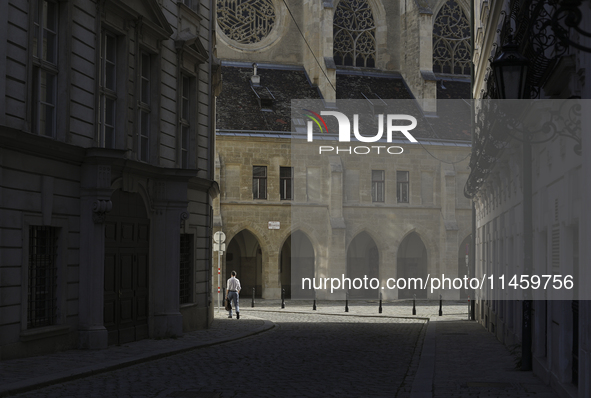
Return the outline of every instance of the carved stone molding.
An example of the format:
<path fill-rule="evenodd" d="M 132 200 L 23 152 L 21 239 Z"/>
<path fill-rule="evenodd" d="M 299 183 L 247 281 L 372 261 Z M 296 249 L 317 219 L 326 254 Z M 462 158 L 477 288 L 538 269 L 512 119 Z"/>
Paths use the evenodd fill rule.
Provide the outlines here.
<path fill-rule="evenodd" d="M 97 199 L 99 200 L 94 201 L 92 205 L 93 217 L 93 222 L 99 224 L 104 223 L 106 215 L 112 208 L 112 200 Z"/>
<path fill-rule="evenodd" d="M 188 212 L 181 212 L 180 217 L 180 225 L 181 229 L 184 229 L 185 225 L 185 221 L 189 219 L 190 216 Z"/>

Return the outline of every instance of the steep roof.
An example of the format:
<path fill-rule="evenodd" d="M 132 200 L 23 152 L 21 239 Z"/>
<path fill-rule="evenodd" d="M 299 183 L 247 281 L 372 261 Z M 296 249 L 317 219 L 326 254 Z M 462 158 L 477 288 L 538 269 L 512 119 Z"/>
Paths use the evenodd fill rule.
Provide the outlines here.
<path fill-rule="evenodd" d="M 251 84 L 252 67 L 241 64 L 223 63 L 222 68 L 222 89 L 217 101 L 217 130 L 236 130 L 247 132 L 291 132 L 291 99 L 322 99 L 318 89 L 311 84 L 303 68 L 279 66 L 259 65 L 257 73 L 260 77 L 260 87 L 253 88 Z M 401 76 L 396 73 L 348 71 L 339 70 L 336 79 L 337 100 L 349 99 L 370 100 L 378 99 L 389 100 L 394 99 L 405 100 L 399 110 L 400 113 L 421 114 L 419 107 Z M 416 138 L 470 141 L 470 132 L 464 119 L 469 118 L 469 103 L 461 100 L 443 101 L 439 107 L 438 117 L 422 118 L 413 134 Z M 470 91 L 470 84 L 462 81 L 450 81 L 444 81 L 444 90 L 438 82 L 438 97 L 448 99 L 461 98 Z M 337 130 L 333 126 L 329 126 L 332 130 Z"/>
<path fill-rule="evenodd" d="M 291 131 L 291 99 L 321 99 L 318 90 L 310 84 L 303 68 L 299 69 L 273 69 L 259 68 L 257 74 L 261 77 L 259 96 L 267 93 L 264 87 L 268 88 L 274 99 L 272 106 L 263 110 L 259 104 L 257 96 L 251 87 L 251 77 L 253 73 L 252 67 L 222 66 L 222 90 L 216 104 L 217 110 L 217 129 L 230 130 L 286 131 Z"/>

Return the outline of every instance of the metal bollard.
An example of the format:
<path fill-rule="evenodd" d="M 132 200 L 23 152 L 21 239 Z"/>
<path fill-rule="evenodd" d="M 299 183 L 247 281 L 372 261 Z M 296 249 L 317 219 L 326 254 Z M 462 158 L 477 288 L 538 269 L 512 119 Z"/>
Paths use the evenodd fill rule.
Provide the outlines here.
<path fill-rule="evenodd" d="M 345 312 L 349 312 L 348 299 L 348 291 L 346 294 Z"/>
<path fill-rule="evenodd" d="M 379 314 L 383 313 L 382 312 L 382 293 L 380 292 L 379 308 Z"/>
<path fill-rule="evenodd" d="M 253 286 L 252 290 L 252 293 L 251 308 L 254 308 L 255 304 L 255 288 Z"/>
<path fill-rule="evenodd" d="M 316 292 L 314 289 L 314 294 L 313 309 L 314 311 L 317 310 L 316 301 Z"/>
<path fill-rule="evenodd" d="M 282 289 L 281 296 L 282 301 L 281 306 L 282 309 L 286 308 L 285 307 L 285 289 Z"/>
<path fill-rule="evenodd" d="M 442 295 L 440 295 L 439 311 L 439 316 L 442 316 Z"/>
<path fill-rule="evenodd" d="M 413 297 L 413 304 L 412 315 L 416 315 L 416 294 L 414 294 Z"/>

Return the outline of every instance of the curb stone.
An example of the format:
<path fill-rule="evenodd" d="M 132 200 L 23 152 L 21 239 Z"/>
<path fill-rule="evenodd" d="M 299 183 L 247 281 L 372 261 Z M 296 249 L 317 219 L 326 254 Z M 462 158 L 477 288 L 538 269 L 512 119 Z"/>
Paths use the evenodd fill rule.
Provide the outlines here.
<path fill-rule="evenodd" d="M 216 341 L 200 344 L 199 343 L 191 346 L 172 350 L 161 349 L 156 351 L 151 351 L 144 355 L 138 355 L 128 358 L 109 361 L 80 368 L 63 371 L 48 375 L 41 376 L 7 384 L 0 387 L 0 397 L 5 397 L 22 393 L 60 383 L 108 372 L 159 359 L 183 353 L 202 348 L 234 341 L 253 336 L 265 332 L 274 328 L 275 324 L 271 321 L 260 319 L 263 323 L 263 325 L 253 330 L 237 334 L 228 338 L 222 338 Z"/>

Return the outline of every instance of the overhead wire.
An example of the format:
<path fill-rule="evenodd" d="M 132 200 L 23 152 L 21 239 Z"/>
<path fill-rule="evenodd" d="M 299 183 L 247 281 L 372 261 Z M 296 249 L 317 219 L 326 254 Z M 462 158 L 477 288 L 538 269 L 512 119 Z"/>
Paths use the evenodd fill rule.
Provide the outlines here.
<path fill-rule="evenodd" d="M 329 84 L 335 92 L 336 95 L 336 90 L 321 64 L 311 48 L 311 47 L 304 35 L 297 22 L 289 7 L 286 2 L 286 0 L 282 0 L 289 13 L 300 34 L 307 46 L 319 67 L 323 74 L 326 78 Z"/>

